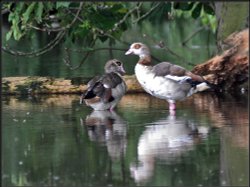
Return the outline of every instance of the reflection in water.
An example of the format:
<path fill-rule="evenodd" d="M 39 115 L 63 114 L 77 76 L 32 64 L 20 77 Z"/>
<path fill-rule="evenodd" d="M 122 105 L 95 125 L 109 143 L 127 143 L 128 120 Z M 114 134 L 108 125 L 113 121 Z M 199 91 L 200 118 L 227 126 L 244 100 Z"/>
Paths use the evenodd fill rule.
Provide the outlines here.
<path fill-rule="evenodd" d="M 142 184 L 148 186 L 247 186 L 249 179 L 248 175 L 249 139 L 248 95 L 231 96 L 227 94 L 219 95 L 212 93 L 202 93 L 189 98 L 183 102 L 177 104 L 179 108 L 176 112 L 176 117 L 171 116 L 167 117 L 166 103 L 147 94 L 128 94 L 123 97 L 116 110 L 121 117 L 115 113 L 107 111 L 91 113 L 91 109 L 85 106 L 79 105 L 79 95 L 48 95 L 32 97 L 14 96 L 2 96 L 2 186 L 134 186 Z M 133 179 L 130 174 L 137 174 Z M 79 122 L 82 117 L 82 124 Z"/>
<path fill-rule="evenodd" d="M 108 151 L 109 154 L 113 161 L 121 158 L 121 156 L 124 156 L 126 150 L 127 140 L 126 133 L 127 135 L 127 126 L 126 121 L 123 120 L 117 113 L 113 111 L 106 110 L 104 111 L 94 111 L 89 115 L 86 117 L 85 122 L 82 118 L 81 120 L 81 124 L 84 125 L 85 124 L 87 128 L 88 132 L 89 140 L 94 141 L 101 143 L 106 144 Z"/>
<path fill-rule="evenodd" d="M 183 156 L 187 152 L 194 149 L 194 144 L 198 143 L 203 138 L 207 136 L 209 130 L 208 127 L 202 126 L 198 126 L 191 122 L 180 117 L 169 115 L 166 119 L 162 119 L 152 123 L 152 124 L 146 126 L 146 129 L 140 137 L 137 149 L 139 163 L 139 167 L 134 164 L 131 164 L 130 169 L 131 174 L 137 183 L 143 183 L 148 181 L 152 177 L 154 173 L 155 163 L 157 159 L 163 160 L 164 162 L 169 163 L 177 162 L 179 157 Z"/>

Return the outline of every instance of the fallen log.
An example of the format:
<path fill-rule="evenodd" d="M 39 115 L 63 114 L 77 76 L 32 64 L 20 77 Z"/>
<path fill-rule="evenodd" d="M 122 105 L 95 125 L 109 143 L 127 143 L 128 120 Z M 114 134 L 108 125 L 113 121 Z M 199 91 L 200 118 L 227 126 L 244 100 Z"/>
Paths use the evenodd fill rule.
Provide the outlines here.
<path fill-rule="evenodd" d="M 195 66 L 192 72 L 196 74 L 203 75 L 204 79 L 213 84 L 216 85 L 219 91 L 236 91 L 241 89 L 248 90 L 248 83 L 249 53 L 249 29 L 244 29 L 243 31 L 236 33 L 231 34 L 227 39 L 223 41 L 224 47 L 224 51 L 221 55 L 217 55 L 204 63 Z"/>
<path fill-rule="evenodd" d="M 224 51 L 221 55 L 217 55 L 211 59 L 204 63 L 199 65 L 195 66 L 192 72 L 203 76 L 205 80 L 217 86 L 219 91 L 226 91 L 224 90 L 233 91 L 243 89 L 248 91 L 248 78 L 249 56 L 249 29 L 246 29 L 238 33 L 234 33 L 229 36 L 224 42 Z M 2 94 L 79 94 L 85 91 L 87 87 L 86 85 L 90 78 L 85 78 L 79 77 L 66 79 L 62 78 L 42 77 L 32 77 L 28 76 L 26 77 L 8 77 L 2 78 Z M 124 78 L 128 88 L 126 93 L 138 93 L 145 92 L 139 84 L 135 76 L 136 75 L 125 75 Z"/>
<path fill-rule="evenodd" d="M 78 77 L 69 79 L 60 78 L 44 77 L 29 76 L 25 77 L 8 77 L 2 78 L 2 94 L 8 94 L 12 95 L 19 94 L 79 94 L 85 91 L 87 88 L 86 84 L 91 79 Z M 136 79 L 134 75 L 126 75 L 128 76 L 124 76 L 124 78 L 128 88 L 127 93 L 133 93 L 144 92 L 144 91 L 139 84 Z"/>

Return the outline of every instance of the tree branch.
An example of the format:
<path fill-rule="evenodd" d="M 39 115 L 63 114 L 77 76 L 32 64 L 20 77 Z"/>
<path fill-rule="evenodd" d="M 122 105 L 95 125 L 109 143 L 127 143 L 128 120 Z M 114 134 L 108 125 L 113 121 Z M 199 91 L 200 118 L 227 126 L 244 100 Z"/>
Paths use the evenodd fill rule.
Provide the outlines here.
<path fill-rule="evenodd" d="M 107 32 L 113 32 L 117 30 L 119 26 L 125 22 L 128 16 L 130 16 L 133 12 L 137 10 L 141 7 L 143 3 L 139 3 L 137 7 L 136 5 L 134 8 L 127 12 L 127 14 L 120 20 L 118 20 L 120 21 L 114 24 L 114 28 L 111 29 Z"/>
<path fill-rule="evenodd" d="M 133 21 L 133 24 L 138 22 L 145 18 L 146 17 L 154 11 L 161 3 L 158 3 L 153 7 L 146 13 L 137 19 L 138 20 Z"/>
<path fill-rule="evenodd" d="M 78 10 L 73 19 L 72 22 L 67 25 L 63 27 L 55 28 L 50 28 L 46 27 L 42 28 L 37 27 L 30 24 L 28 24 L 28 26 L 34 29 L 46 32 L 57 32 L 64 31 L 70 28 L 76 21 L 81 11 L 83 6 L 83 2 L 81 2 L 79 6 Z"/>
<path fill-rule="evenodd" d="M 49 42 L 46 46 L 42 48 L 32 52 L 28 52 L 16 51 L 13 50 L 8 47 L 4 46 L 2 46 L 2 50 L 7 53 L 15 56 L 20 56 L 35 57 L 39 56 L 53 49 L 61 40 L 65 34 L 65 31 L 60 31 L 62 32 L 59 32 L 53 41 Z"/>
<path fill-rule="evenodd" d="M 147 38 L 153 42 L 157 47 L 164 49 L 168 52 L 169 52 L 173 55 L 183 60 L 186 60 L 184 58 L 173 51 L 168 47 L 165 45 L 163 41 L 157 42 L 155 41 L 150 37 L 145 34 L 144 33 L 143 37 Z"/>
<path fill-rule="evenodd" d="M 186 45 L 187 42 L 191 39 L 202 30 L 205 28 L 203 27 L 201 27 L 199 28 L 185 39 L 182 43 L 182 45 Z"/>

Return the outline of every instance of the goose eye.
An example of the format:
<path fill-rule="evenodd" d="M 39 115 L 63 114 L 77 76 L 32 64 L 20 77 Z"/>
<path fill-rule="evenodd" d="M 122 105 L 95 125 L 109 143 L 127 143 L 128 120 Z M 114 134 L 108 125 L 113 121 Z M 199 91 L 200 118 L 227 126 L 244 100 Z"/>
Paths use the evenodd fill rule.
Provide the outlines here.
<path fill-rule="evenodd" d="M 119 66 L 121 66 L 122 63 L 119 61 L 118 61 L 115 63 Z"/>
<path fill-rule="evenodd" d="M 138 49 L 142 46 L 140 44 L 136 44 L 134 47 L 136 49 Z"/>

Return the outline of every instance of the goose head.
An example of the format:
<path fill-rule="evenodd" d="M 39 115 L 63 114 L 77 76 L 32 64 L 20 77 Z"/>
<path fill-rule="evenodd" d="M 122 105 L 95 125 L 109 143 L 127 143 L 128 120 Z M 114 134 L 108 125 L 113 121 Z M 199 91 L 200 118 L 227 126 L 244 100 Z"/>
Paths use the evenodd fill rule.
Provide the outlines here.
<path fill-rule="evenodd" d="M 104 68 L 106 73 L 110 73 L 113 72 L 118 73 L 122 75 L 124 75 L 126 73 L 124 69 L 123 64 L 122 62 L 116 59 L 111 59 L 113 60 L 110 60 L 106 63 Z"/>
<path fill-rule="evenodd" d="M 137 55 L 141 58 L 147 56 L 151 55 L 150 54 L 150 51 L 148 47 L 144 44 L 139 42 L 138 42 L 131 44 L 131 45 L 129 49 L 125 54 L 125 55 L 129 55 L 132 54 Z"/>

